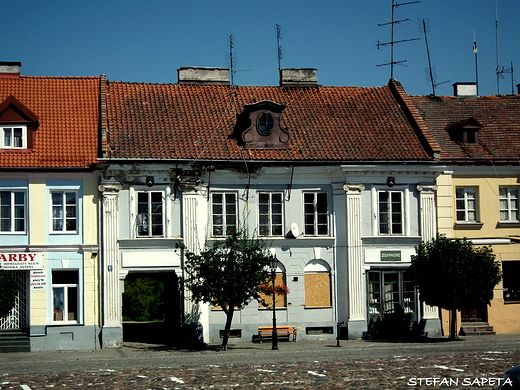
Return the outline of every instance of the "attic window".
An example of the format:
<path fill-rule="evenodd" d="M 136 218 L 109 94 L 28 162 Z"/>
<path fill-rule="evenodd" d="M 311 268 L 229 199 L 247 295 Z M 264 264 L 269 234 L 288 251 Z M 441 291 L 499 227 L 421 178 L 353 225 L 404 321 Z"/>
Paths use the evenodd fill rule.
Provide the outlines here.
<path fill-rule="evenodd" d="M 257 128 L 259 134 L 263 136 L 267 136 L 271 134 L 273 130 L 274 123 L 273 116 L 269 113 L 264 113 L 266 112 L 262 113 L 258 119 Z"/>
<path fill-rule="evenodd" d="M 478 144 L 478 134 L 479 128 L 467 127 L 463 127 L 461 135 L 462 135 L 462 139 L 461 142 L 468 145 L 474 144 Z"/>
<path fill-rule="evenodd" d="M 0 137 L 1 135 L 0 144 L 1 149 L 27 149 L 27 129 L 26 125 L 10 125 L 8 126 L 0 126 Z"/>

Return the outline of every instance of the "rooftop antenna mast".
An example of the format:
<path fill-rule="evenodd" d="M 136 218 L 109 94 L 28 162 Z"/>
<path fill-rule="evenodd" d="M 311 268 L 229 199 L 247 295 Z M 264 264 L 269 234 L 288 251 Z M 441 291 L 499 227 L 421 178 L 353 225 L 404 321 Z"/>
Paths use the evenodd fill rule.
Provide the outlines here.
<path fill-rule="evenodd" d="M 390 65 L 391 69 L 391 79 L 395 78 L 394 77 L 394 64 L 403 64 L 407 60 L 395 61 L 394 56 L 394 45 L 397 43 L 419 40 L 420 38 L 407 39 L 403 40 L 395 41 L 395 24 L 400 24 L 406 21 L 410 21 L 410 19 L 406 18 L 402 20 L 395 20 L 395 9 L 400 6 L 418 3 L 421 1 L 415 1 L 403 3 L 397 3 L 393 0 L 392 1 L 392 6 L 391 21 L 387 23 L 377 24 L 380 26 L 391 25 L 391 42 L 381 43 L 379 41 L 377 45 L 378 49 L 382 46 L 391 45 L 391 58 L 389 63 L 381 64 L 376 66 L 381 66 Z"/>
<path fill-rule="evenodd" d="M 500 77 L 501 75 L 503 79 L 503 65 L 502 68 L 502 72 L 500 71 L 501 65 L 499 65 L 499 47 L 498 26 L 498 0 L 495 0 L 495 33 L 496 55 L 496 75 L 497 91 L 497 95 L 500 95 Z"/>
<path fill-rule="evenodd" d="M 476 40 L 475 30 L 473 30 L 473 47 L 472 51 L 474 55 L 475 59 L 475 71 L 476 87 L 477 97 L 479 94 L 478 90 L 479 88 L 478 66 L 478 50 Z"/>
<path fill-rule="evenodd" d="M 278 68 L 279 72 L 281 69 L 281 61 L 283 57 L 283 53 L 282 48 L 280 43 L 281 41 L 281 25 L 276 24 L 276 28 L 277 48 Z"/>
<path fill-rule="evenodd" d="M 429 77 L 431 83 L 433 96 L 437 95 L 436 94 L 435 90 L 438 85 L 449 82 L 450 81 L 447 81 L 440 83 L 435 84 L 434 77 L 431 63 L 430 54 L 427 36 L 427 27 L 425 19 L 424 18 L 422 22 L 423 26 L 423 29 L 426 47 L 428 61 Z"/>
<path fill-rule="evenodd" d="M 233 39 L 233 35 L 230 35 L 229 38 L 229 52 L 230 72 L 230 79 L 231 85 L 234 85 L 234 72 L 235 74 L 233 59 L 233 50 L 234 46 Z"/>

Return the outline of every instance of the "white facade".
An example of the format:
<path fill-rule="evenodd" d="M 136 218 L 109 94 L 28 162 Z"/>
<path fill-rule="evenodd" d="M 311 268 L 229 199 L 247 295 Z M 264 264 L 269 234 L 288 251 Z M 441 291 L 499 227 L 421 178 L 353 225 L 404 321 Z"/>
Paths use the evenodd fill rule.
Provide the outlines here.
<path fill-rule="evenodd" d="M 103 332 L 104 347 L 115 347 L 122 343 L 121 297 L 125 277 L 130 273 L 172 273 L 181 279 L 183 275 L 183 254 L 175 245 L 182 242 L 192 253 L 200 250 L 208 241 L 224 239 L 227 230 L 245 226 L 249 235 L 261 237 L 280 262 L 278 274 L 290 291 L 284 303 L 277 303 L 277 325 L 296 325 L 299 339 L 337 338 L 337 324 L 341 324 L 341 337 L 360 338 L 367 329 L 369 321 L 400 306 L 416 320 L 426 318 L 428 335 L 439 335 L 440 323 L 436 309 L 420 307 L 417 294 L 408 283 L 406 273 L 415 245 L 436 235 L 435 195 L 438 167 L 420 166 L 349 166 L 331 165 L 261 166 L 250 164 L 249 173 L 242 167 L 219 169 L 214 162 L 211 167 L 174 166 L 165 164 L 122 165 L 114 164 L 101 173 L 103 247 L 102 258 L 104 323 Z M 199 326 L 203 342 L 218 343 L 226 320 L 223 311 L 206 304 L 198 305 L 191 301 L 189 291 L 179 291 L 179 312 L 172 316 L 179 326 L 171 325 L 172 332 L 184 333 L 184 327 Z M 255 301 L 233 316 L 232 341 L 251 341 L 259 326 L 272 325 L 272 311 Z M 158 214 L 146 216 L 146 202 L 157 205 Z M 156 227 L 145 218 L 156 218 Z"/>

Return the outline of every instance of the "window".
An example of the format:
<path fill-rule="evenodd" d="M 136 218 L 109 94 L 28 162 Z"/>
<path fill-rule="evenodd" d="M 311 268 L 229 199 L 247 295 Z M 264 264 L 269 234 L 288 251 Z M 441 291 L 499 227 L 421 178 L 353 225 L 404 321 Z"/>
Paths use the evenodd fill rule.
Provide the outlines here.
<path fill-rule="evenodd" d="M 416 293 L 409 271 L 376 271 L 368 271 L 368 309 L 370 317 L 380 317 L 388 314 L 399 313 L 411 313 L 413 316 L 416 311 Z"/>
<path fill-rule="evenodd" d="M 305 297 L 305 307 L 328 307 L 332 306 L 331 287 L 330 267 L 324 262 L 320 260 L 313 260 L 305 266 L 304 271 Z"/>
<path fill-rule="evenodd" d="M 223 236 L 231 234 L 235 232 L 237 228 L 237 216 L 236 193 L 212 193 L 212 228 L 213 236 Z"/>
<path fill-rule="evenodd" d="M 503 287 L 503 291 L 504 301 L 510 303 L 514 302 L 516 303 L 520 303 L 520 280 L 517 275 L 520 275 L 520 261 L 502 261 Z"/>
<path fill-rule="evenodd" d="M 378 192 L 379 216 L 379 234 L 390 235 L 396 235 L 403 234 L 403 215 L 402 196 L 402 192 L 394 191 L 390 191 L 386 192 Z"/>
<path fill-rule="evenodd" d="M 274 122 L 273 117 L 271 114 L 267 113 L 263 113 L 259 116 L 257 124 L 257 129 L 260 135 L 265 136 L 266 136 L 270 135 L 273 131 Z"/>
<path fill-rule="evenodd" d="M 163 222 L 163 192 L 151 192 L 138 192 L 137 197 L 137 237 L 162 237 L 164 233 Z"/>
<path fill-rule="evenodd" d="M 25 125 L 17 125 L 15 126 L 4 126 L 0 127 L 1 135 L 1 148 L 12 149 L 26 149 L 27 147 L 26 135 L 27 131 Z"/>
<path fill-rule="evenodd" d="M 78 270 L 52 270 L 52 277 L 53 309 L 53 322 L 73 323 L 77 323 L 79 318 L 78 315 L 78 297 L 79 299 L 78 288 L 79 281 Z"/>
<path fill-rule="evenodd" d="M 274 192 L 272 193 L 259 193 L 259 236 L 283 236 L 283 194 L 280 192 Z"/>
<path fill-rule="evenodd" d="M 51 191 L 52 207 L 52 232 L 75 232 L 77 229 L 77 193 L 74 191 Z"/>
<path fill-rule="evenodd" d="M 328 235 L 328 216 L 327 193 L 323 192 L 317 193 L 304 193 L 304 235 Z"/>
<path fill-rule="evenodd" d="M 514 187 L 499 187 L 499 199 L 500 217 L 500 221 L 507 222 L 519 222 L 518 197 L 518 188 Z"/>
<path fill-rule="evenodd" d="M 0 232 L 25 232 L 25 191 L 0 191 Z"/>
<path fill-rule="evenodd" d="M 456 216 L 457 222 L 478 222 L 477 207 L 477 189 L 473 187 L 456 187 Z"/>

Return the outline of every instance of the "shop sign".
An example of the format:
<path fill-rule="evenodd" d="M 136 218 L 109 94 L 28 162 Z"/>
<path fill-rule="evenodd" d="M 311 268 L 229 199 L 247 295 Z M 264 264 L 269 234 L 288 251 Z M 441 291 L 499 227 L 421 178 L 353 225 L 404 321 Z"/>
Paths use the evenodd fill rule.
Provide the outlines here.
<path fill-rule="evenodd" d="M 36 290 L 34 291 L 42 290 L 46 290 L 46 276 L 45 271 L 41 270 L 32 270 L 30 274 L 30 286 L 31 290 Z"/>
<path fill-rule="evenodd" d="M 381 261 L 385 261 L 400 262 L 401 260 L 401 251 L 381 251 Z"/>
<path fill-rule="evenodd" d="M 43 257 L 42 253 L 31 253 L 27 252 L 19 253 L 10 253 L 0 252 L 0 268 L 4 269 L 17 270 L 43 269 L 42 259 Z"/>

